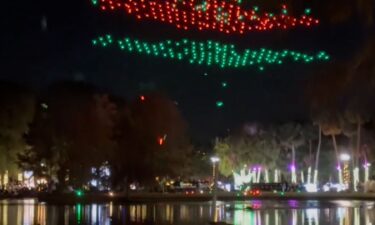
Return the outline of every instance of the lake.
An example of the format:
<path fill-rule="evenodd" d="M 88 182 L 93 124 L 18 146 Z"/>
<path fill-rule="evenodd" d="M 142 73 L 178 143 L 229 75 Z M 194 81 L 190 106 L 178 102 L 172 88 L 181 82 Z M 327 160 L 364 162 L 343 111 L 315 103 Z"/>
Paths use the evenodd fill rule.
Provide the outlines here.
<path fill-rule="evenodd" d="M 26 199 L 24 200 L 4 200 L 0 201 L 0 223 L 6 225 L 49 225 L 60 224 L 64 225 L 87 224 L 103 224 L 107 225 L 114 224 L 138 225 L 159 224 L 205 225 L 214 220 L 226 222 L 230 224 L 241 225 L 371 225 L 375 224 L 375 213 L 374 202 L 356 201 L 293 201 L 295 200 L 281 201 L 264 200 L 260 201 L 245 201 L 217 202 L 214 208 L 212 202 L 170 202 L 147 204 L 137 204 L 125 205 L 109 203 L 105 204 L 94 204 L 84 205 L 80 204 L 72 205 L 49 205 L 45 203 L 40 203 L 32 199 Z M 248 206 L 252 207 L 251 211 Z"/>

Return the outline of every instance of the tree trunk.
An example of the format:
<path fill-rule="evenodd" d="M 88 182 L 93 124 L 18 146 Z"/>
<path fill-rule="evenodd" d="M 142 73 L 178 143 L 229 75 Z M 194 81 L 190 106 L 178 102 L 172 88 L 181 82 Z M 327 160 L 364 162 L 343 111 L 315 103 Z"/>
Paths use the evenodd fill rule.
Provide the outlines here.
<path fill-rule="evenodd" d="M 322 134 L 321 127 L 319 124 L 319 136 L 317 149 L 315 161 L 314 179 L 314 184 L 317 184 L 318 176 L 319 161 L 321 145 L 321 138 Z"/>
<path fill-rule="evenodd" d="M 337 146 L 336 139 L 334 134 L 332 134 L 332 139 L 335 152 L 337 160 L 337 164 L 338 174 L 339 183 L 342 184 L 343 180 L 342 175 L 342 171 L 340 161 L 340 159 Z"/>
<path fill-rule="evenodd" d="M 355 158 L 356 154 L 356 146 L 354 146 L 353 141 L 353 135 L 350 135 L 349 138 L 349 145 L 352 151 L 351 154 L 352 154 L 351 163 L 352 168 L 354 169 L 356 166 Z"/>
<path fill-rule="evenodd" d="M 359 116 L 357 116 L 357 139 L 356 148 L 355 163 L 355 167 L 359 167 L 359 163 L 360 149 L 361 133 L 361 122 Z"/>
<path fill-rule="evenodd" d="M 295 147 L 293 143 L 292 146 L 292 181 L 291 179 L 292 183 L 296 183 L 297 181 L 296 169 L 295 160 Z"/>
<path fill-rule="evenodd" d="M 312 163 L 312 141 L 310 138 L 309 143 L 309 167 L 313 166 L 311 165 Z"/>
<path fill-rule="evenodd" d="M 313 140 L 309 139 L 309 159 L 308 164 L 307 179 L 307 183 L 309 183 L 310 185 L 311 181 L 311 171 L 312 167 L 311 169 L 312 165 L 312 141 Z"/>
<path fill-rule="evenodd" d="M 340 166 L 340 162 L 338 150 L 335 136 L 334 134 L 330 135 L 332 136 L 333 145 L 336 157 L 337 162 L 337 166 Z"/>
<path fill-rule="evenodd" d="M 354 182 L 355 183 L 354 179 L 356 175 L 355 176 L 356 160 L 356 145 L 355 147 L 353 143 L 353 139 L 354 135 L 350 135 L 349 138 L 349 145 L 351 149 L 351 151 L 352 157 L 350 161 L 351 161 L 352 174 L 352 178 L 353 178 L 351 181 L 352 185 L 350 185 L 350 189 L 353 191 L 357 190 L 356 189 Z"/>
<path fill-rule="evenodd" d="M 292 165 L 295 166 L 295 147 L 293 143 L 292 146 Z"/>

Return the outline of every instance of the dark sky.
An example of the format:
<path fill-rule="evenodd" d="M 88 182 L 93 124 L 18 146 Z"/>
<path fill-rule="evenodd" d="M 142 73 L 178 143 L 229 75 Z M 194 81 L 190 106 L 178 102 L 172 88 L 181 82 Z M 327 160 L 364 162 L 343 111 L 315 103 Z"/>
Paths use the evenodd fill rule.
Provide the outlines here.
<path fill-rule="evenodd" d="M 126 97 L 130 99 L 145 92 L 145 88 L 151 88 L 165 93 L 175 100 L 190 125 L 191 134 L 198 139 L 207 139 L 217 135 L 225 134 L 227 129 L 236 129 L 246 122 L 259 121 L 268 122 L 304 119 L 308 118 L 308 110 L 303 97 L 306 82 L 324 66 L 320 63 L 309 65 L 285 64 L 281 66 L 267 67 L 263 73 L 254 68 L 221 70 L 144 56 L 126 55 L 116 49 L 108 49 L 94 48 L 91 44 L 91 40 L 99 35 L 110 33 L 119 36 L 129 35 L 136 38 L 155 41 L 169 39 L 193 38 L 197 40 L 211 39 L 235 44 L 244 48 L 256 48 L 293 49 L 313 53 L 324 49 L 331 55 L 333 62 L 350 58 L 366 37 L 365 33 L 352 21 L 338 25 L 326 24 L 321 20 L 321 26 L 311 29 L 299 29 L 287 32 L 250 33 L 244 35 L 224 35 L 213 32 L 182 31 L 165 24 L 146 22 L 137 22 L 123 13 L 104 13 L 92 6 L 89 0 L 44 1 L 8 1 L 2 4 L 0 48 L 1 60 L 1 78 L 18 82 L 38 89 L 60 80 L 81 80 L 105 89 L 114 94 Z M 216 100 L 223 100 L 225 107 L 218 109 L 215 105 Z M 224 89 L 219 85 L 223 81 L 228 82 L 228 88 Z M 48 26 L 43 30 L 43 19 Z M 205 72 L 209 76 L 202 76 Z"/>

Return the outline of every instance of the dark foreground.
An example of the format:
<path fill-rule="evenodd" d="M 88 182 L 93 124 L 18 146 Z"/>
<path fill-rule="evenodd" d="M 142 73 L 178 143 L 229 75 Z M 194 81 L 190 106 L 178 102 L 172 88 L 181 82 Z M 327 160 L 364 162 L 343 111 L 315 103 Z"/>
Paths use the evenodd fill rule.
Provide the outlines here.
<path fill-rule="evenodd" d="M 131 204 L 110 202 L 85 204 L 81 203 L 70 205 L 61 205 L 39 202 L 33 199 L 16 200 L 0 200 L 0 224 L 13 225 L 47 225 L 51 224 L 76 225 L 80 224 L 111 225 L 202 225 L 214 224 L 211 221 L 218 221 L 222 224 L 245 225 L 348 225 L 368 225 L 375 224 L 375 210 L 373 201 L 340 200 L 327 200 L 323 201 L 309 200 L 257 200 L 235 201 L 218 201 L 214 204 L 209 201 L 200 201 L 182 202 L 178 201 L 160 202 L 136 203 Z"/>

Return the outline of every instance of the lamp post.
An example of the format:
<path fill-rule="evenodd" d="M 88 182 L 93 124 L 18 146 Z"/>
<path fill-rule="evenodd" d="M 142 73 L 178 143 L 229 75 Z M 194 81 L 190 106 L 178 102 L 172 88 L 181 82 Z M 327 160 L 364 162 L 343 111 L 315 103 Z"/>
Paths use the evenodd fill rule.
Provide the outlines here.
<path fill-rule="evenodd" d="M 210 158 L 212 159 L 211 160 L 213 168 L 213 201 L 215 202 L 217 199 L 217 176 L 218 164 L 220 160 L 218 157 L 214 156 Z"/>

